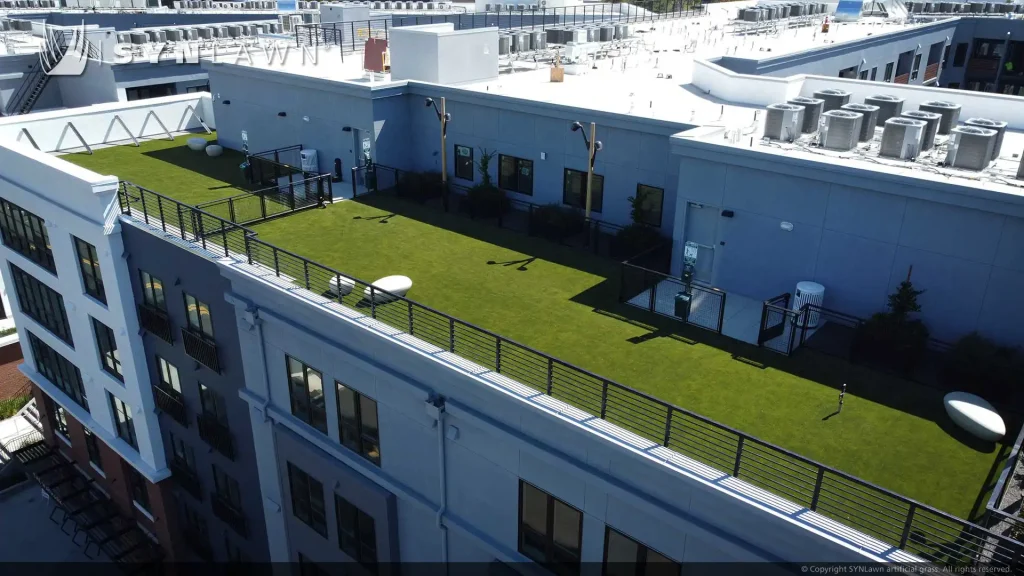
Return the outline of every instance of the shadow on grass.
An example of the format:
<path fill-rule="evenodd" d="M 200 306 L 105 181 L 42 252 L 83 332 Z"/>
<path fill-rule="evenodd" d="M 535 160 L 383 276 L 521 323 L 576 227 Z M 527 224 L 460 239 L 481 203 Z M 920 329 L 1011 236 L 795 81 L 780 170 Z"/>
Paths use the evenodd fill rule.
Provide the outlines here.
<path fill-rule="evenodd" d="M 228 186 L 217 186 L 209 189 L 235 188 L 240 191 L 248 191 L 252 189 L 246 181 L 245 174 L 240 167 L 245 161 L 245 155 L 238 151 L 225 148 L 221 156 L 211 158 L 201 151 L 192 151 L 186 144 L 162 149 L 142 152 L 147 156 L 228 184 Z"/>

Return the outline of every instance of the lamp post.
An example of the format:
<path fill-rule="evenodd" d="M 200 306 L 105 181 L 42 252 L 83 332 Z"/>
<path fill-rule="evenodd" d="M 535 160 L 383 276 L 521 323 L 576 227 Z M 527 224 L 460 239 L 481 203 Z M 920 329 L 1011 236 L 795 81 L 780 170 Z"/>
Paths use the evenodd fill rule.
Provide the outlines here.
<path fill-rule="evenodd" d="M 575 132 L 580 131 L 588 151 L 588 168 L 586 184 L 585 215 L 588 220 L 590 219 L 592 202 L 592 183 L 596 153 L 602 149 L 602 143 L 596 140 L 596 123 L 590 122 L 590 134 L 589 138 L 583 130 L 583 125 L 579 122 L 574 122 L 571 127 L 571 131 Z"/>
<path fill-rule="evenodd" d="M 451 120 L 451 115 L 446 112 L 446 99 L 442 96 L 441 101 L 440 110 L 432 98 L 426 98 L 425 103 L 427 108 L 433 107 L 441 126 L 441 157 L 442 169 L 441 171 L 443 200 L 447 211 L 448 198 L 447 175 L 446 131 L 448 122 Z"/>

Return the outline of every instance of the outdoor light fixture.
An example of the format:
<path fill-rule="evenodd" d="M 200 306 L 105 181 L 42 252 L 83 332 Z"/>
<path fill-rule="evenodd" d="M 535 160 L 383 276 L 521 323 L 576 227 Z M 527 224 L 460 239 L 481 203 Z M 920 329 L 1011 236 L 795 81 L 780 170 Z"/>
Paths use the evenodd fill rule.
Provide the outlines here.
<path fill-rule="evenodd" d="M 442 96 L 440 110 L 432 98 L 425 98 L 425 106 L 428 108 L 433 108 L 441 125 L 441 160 L 442 168 L 441 172 L 442 178 L 442 183 L 443 201 L 446 209 L 448 204 L 447 169 L 446 139 L 447 125 L 451 120 L 451 115 L 446 112 L 446 99 Z"/>
<path fill-rule="evenodd" d="M 282 111 L 283 112 L 279 112 L 278 115 L 280 117 L 286 117 L 286 112 Z"/>
<path fill-rule="evenodd" d="M 590 138 L 583 129 L 583 125 L 579 122 L 573 122 L 571 129 L 572 132 L 580 132 L 588 151 L 589 160 L 586 187 L 585 216 L 589 219 L 591 215 L 592 193 L 592 185 L 594 166 L 597 152 L 603 148 L 602 143 L 596 140 L 596 123 L 590 122 Z"/>
<path fill-rule="evenodd" d="M 231 103 L 231 101 L 229 100 L 223 100 L 223 104 L 226 105 L 230 105 Z"/>

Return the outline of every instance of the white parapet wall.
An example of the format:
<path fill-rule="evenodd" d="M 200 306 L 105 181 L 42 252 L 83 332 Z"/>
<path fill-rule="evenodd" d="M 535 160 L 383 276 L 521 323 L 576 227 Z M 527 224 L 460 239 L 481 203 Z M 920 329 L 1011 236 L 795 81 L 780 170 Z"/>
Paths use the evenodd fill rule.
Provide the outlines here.
<path fill-rule="evenodd" d="M 35 147 L 44 152 L 72 151 L 111 144 L 119 144 L 164 137 L 177 132 L 215 130 L 215 124 L 211 96 L 207 93 L 201 92 L 127 102 L 118 102 L 13 116 L 0 119 L 0 143 L 9 144 L 18 143 Z"/>

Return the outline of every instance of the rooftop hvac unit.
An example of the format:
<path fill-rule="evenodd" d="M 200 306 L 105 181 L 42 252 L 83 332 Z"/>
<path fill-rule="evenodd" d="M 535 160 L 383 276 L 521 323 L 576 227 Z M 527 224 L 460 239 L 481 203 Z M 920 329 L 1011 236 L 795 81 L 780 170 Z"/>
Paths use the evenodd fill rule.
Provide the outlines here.
<path fill-rule="evenodd" d="M 550 44 L 563 44 L 563 36 L 564 30 L 557 28 L 550 28 L 546 30 L 547 42 Z"/>
<path fill-rule="evenodd" d="M 941 115 L 937 113 L 918 110 L 916 111 L 909 111 L 903 112 L 902 116 L 921 120 L 927 122 L 927 127 L 925 132 L 922 137 L 920 151 L 930 150 L 933 147 L 939 124 L 941 120 Z"/>
<path fill-rule="evenodd" d="M 780 103 L 767 105 L 764 136 L 770 139 L 791 142 L 798 138 L 802 130 L 803 123 L 804 107 L 796 104 Z"/>
<path fill-rule="evenodd" d="M 957 168 L 979 171 L 987 167 L 991 159 L 993 146 L 996 138 L 996 130 L 971 126 L 959 126 L 952 130 L 945 161 L 947 165 Z"/>
<path fill-rule="evenodd" d="M 184 31 L 184 36 L 185 34 L 186 39 L 191 41 L 198 40 L 198 34 L 197 29 L 193 28 L 189 28 Z"/>
<path fill-rule="evenodd" d="M 143 32 L 130 32 L 130 42 L 135 45 L 140 45 L 148 43 L 148 35 Z"/>
<path fill-rule="evenodd" d="M 613 25 L 604 25 L 600 27 L 600 35 L 599 40 L 603 42 L 608 42 L 614 40 L 614 34 L 615 30 Z"/>
<path fill-rule="evenodd" d="M 871 105 L 878 106 L 879 108 L 877 119 L 877 126 L 884 126 L 885 122 L 890 118 L 900 116 L 903 108 L 904 99 L 893 95 L 880 94 L 871 96 L 865 98 L 864 103 Z"/>
<path fill-rule="evenodd" d="M 902 117 L 894 117 L 887 120 L 884 125 L 879 155 L 885 157 L 911 160 L 915 159 L 920 151 L 921 139 L 927 127 L 926 121 Z"/>
<path fill-rule="evenodd" d="M 850 93 L 844 90 L 838 89 L 826 89 L 813 92 L 813 97 L 824 101 L 823 111 L 828 111 L 838 109 L 849 102 L 850 98 Z"/>
<path fill-rule="evenodd" d="M 842 106 L 841 109 L 860 113 L 863 115 L 859 137 L 859 141 L 864 142 L 872 140 L 877 126 L 877 118 L 879 110 L 878 106 L 868 104 L 850 103 Z"/>
<path fill-rule="evenodd" d="M 970 12 L 975 13 L 980 13 L 984 12 L 985 4 L 981 2 L 971 2 L 971 8 Z"/>
<path fill-rule="evenodd" d="M 181 30 L 167 30 L 166 33 L 167 40 L 172 42 L 183 41 L 183 35 Z"/>
<path fill-rule="evenodd" d="M 538 50 L 547 49 L 547 44 L 546 37 L 543 31 L 531 31 L 531 45 L 534 50 Z"/>
<path fill-rule="evenodd" d="M 941 2 L 939 6 L 939 11 L 942 13 L 951 13 L 953 4 L 952 2 Z"/>
<path fill-rule="evenodd" d="M 921 110 L 940 114 L 941 118 L 937 133 L 941 135 L 949 134 L 951 129 L 957 125 L 960 113 L 961 105 L 952 102 L 942 101 L 928 101 L 921 104 L 918 108 Z"/>
<path fill-rule="evenodd" d="M 857 144 L 864 116 L 860 113 L 844 110 L 830 110 L 822 114 L 824 122 L 820 134 L 820 145 L 824 148 L 832 150 L 848 151 L 854 148 Z"/>
<path fill-rule="evenodd" d="M 824 101 L 817 98 L 797 97 L 790 100 L 788 103 L 803 106 L 805 110 L 803 119 L 802 132 L 807 133 L 815 132 L 818 128 L 821 113 L 823 109 Z"/>
<path fill-rule="evenodd" d="M 984 128 L 991 129 L 996 131 L 996 137 L 993 145 L 992 154 L 990 161 L 997 159 L 1000 153 L 1003 139 L 1007 126 L 1007 122 L 1003 121 L 997 121 L 981 118 L 970 118 L 965 123 L 965 125 Z"/>
<path fill-rule="evenodd" d="M 231 38 L 237 38 L 241 36 L 241 26 L 237 25 L 231 25 L 227 27 L 228 35 Z"/>
<path fill-rule="evenodd" d="M 507 35 L 500 35 L 498 38 L 499 55 L 509 55 L 511 48 L 511 37 Z M 548 32 L 551 33 L 550 29 Z"/>
<path fill-rule="evenodd" d="M 130 43 L 130 33 L 124 32 L 118 32 L 116 35 L 118 44 L 125 44 Z M 1 24 L 5 23 L 5 21 L 2 23 Z"/>
<path fill-rule="evenodd" d="M 200 39 L 204 39 L 208 40 L 213 38 L 214 33 L 211 28 L 197 28 L 196 31 Z"/>

